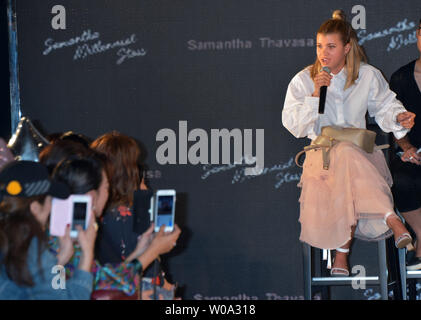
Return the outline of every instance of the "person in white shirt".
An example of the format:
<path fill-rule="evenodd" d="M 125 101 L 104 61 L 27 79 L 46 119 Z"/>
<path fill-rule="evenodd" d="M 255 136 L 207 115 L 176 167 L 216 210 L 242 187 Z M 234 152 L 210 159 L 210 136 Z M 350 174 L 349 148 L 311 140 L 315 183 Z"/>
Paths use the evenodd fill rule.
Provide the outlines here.
<path fill-rule="evenodd" d="M 337 249 L 331 274 L 335 276 L 349 276 L 349 271 L 347 257 L 353 236 L 367 240 L 381 240 L 394 234 L 396 247 L 402 248 L 411 243 L 412 239 L 399 218 L 394 212 L 393 198 L 390 189 L 392 178 L 381 149 L 369 154 L 350 142 L 340 142 L 330 149 L 330 165 L 328 170 L 323 169 L 321 149 L 307 151 L 299 187 L 301 187 L 300 206 L 301 240 L 315 247 L 327 249 Z M 406 110 L 393 93 L 379 70 L 366 63 L 366 57 L 358 42 L 357 35 L 342 13 L 335 10 L 334 18 L 328 20 L 322 24 L 317 33 L 317 58 L 314 64 L 299 72 L 291 81 L 288 87 L 282 114 L 282 124 L 297 138 L 307 137 L 313 140 L 319 135 L 323 126 L 332 126 L 366 128 L 365 116 L 368 111 L 383 131 L 392 132 L 397 139 L 403 138 L 414 124 L 415 114 Z M 325 109 L 323 114 L 318 113 L 320 90 L 321 86 L 327 86 Z M 321 71 L 322 67 L 328 67 L 331 72 Z"/>

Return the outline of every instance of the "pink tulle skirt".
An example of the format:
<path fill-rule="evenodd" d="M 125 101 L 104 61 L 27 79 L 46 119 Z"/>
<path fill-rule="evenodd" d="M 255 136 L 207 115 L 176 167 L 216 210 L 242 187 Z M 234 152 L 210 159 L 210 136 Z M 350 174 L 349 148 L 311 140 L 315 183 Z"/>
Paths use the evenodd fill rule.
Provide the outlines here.
<path fill-rule="evenodd" d="M 393 198 L 390 188 L 392 184 L 392 178 L 382 151 L 378 150 L 370 154 L 349 142 L 342 142 L 335 145 L 330 152 L 330 166 L 328 170 L 323 169 L 322 150 L 312 150 L 306 153 L 306 157 L 300 182 L 298 186 L 302 188 L 300 199 L 300 215 L 301 231 L 300 240 L 318 248 L 333 249 L 340 247 L 351 239 L 351 227 L 357 226 L 354 236 L 363 240 L 376 241 L 391 236 L 392 232 L 383 221 L 384 215 L 389 212 L 394 212 Z"/>

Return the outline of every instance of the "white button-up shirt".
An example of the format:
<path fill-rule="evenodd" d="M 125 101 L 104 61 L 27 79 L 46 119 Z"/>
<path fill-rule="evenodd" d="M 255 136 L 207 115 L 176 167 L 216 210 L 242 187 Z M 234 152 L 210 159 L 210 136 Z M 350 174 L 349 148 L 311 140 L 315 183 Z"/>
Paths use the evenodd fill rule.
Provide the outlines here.
<path fill-rule="evenodd" d="M 307 137 L 313 140 L 319 135 L 323 126 L 334 125 L 342 127 L 349 127 L 366 128 L 366 121 L 365 116 L 368 110 L 370 116 L 374 118 L 381 129 L 385 132 L 392 132 L 397 139 L 404 137 L 409 130 L 401 126 L 396 120 L 398 114 L 407 111 L 396 97 L 395 93 L 390 90 L 388 84 L 379 70 L 370 65 L 362 63 L 359 70 L 359 77 L 352 86 L 344 90 L 347 73 L 345 67 L 333 77 L 327 90 L 324 114 L 318 114 L 319 97 L 311 97 L 314 90 L 314 83 L 310 76 L 309 68 L 300 71 L 291 81 L 288 87 L 282 113 L 282 124 L 296 137 Z"/>

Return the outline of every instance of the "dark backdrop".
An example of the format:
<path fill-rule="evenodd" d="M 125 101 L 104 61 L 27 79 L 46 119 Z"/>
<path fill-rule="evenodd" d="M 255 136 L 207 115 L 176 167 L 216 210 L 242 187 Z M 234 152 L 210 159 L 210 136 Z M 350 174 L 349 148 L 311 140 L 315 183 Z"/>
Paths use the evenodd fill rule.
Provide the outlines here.
<path fill-rule="evenodd" d="M 416 58 L 415 28 L 421 13 L 419 0 L 401 1 L 296 1 L 243 0 L 239 1 L 204 1 L 74 0 L 60 1 L 66 10 L 66 30 L 53 30 L 51 23 L 54 16 L 51 11 L 57 0 L 16 0 L 17 14 L 19 66 L 22 112 L 36 123 L 45 134 L 61 131 L 72 130 L 93 137 L 114 129 L 134 137 L 146 147 L 147 177 L 152 188 L 175 188 L 179 194 L 177 220 L 184 232 L 177 248 L 167 259 L 170 276 L 184 288 L 184 299 L 233 299 L 237 298 L 278 299 L 299 299 L 303 296 L 301 248 L 299 241 L 298 204 L 299 191 L 297 187 L 300 171 L 293 163 L 292 158 L 308 141 L 294 138 L 281 126 L 281 110 L 287 86 L 292 76 L 315 60 L 315 33 L 322 21 L 329 18 L 334 9 L 342 8 L 352 20 L 352 6 L 362 4 L 366 10 L 366 30 L 358 30 L 371 63 L 382 70 L 387 78 L 399 67 Z M 156 151 L 162 142 L 155 141 L 159 129 L 170 128 L 177 133 L 179 120 L 188 120 L 188 130 L 201 127 L 210 135 L 210 129 L 254 129 L 264 129 L 266 171 L 260 176 L 244 177 L 244 165 L 229 166 L 223 165 L 206 166 L 187 164 L 159 165 L 156 159 Z M 356 241 L 351 263 L 366 265 L 368 275 L 377 273 L 375 244 Z M 378 287 L 365 290 L 337 289 L 333 297 L 369 299 L 377 297 Z M 121 63 L 123 51 L 132 55 Z M 54 43 L 57 48 L 49 50 L 47 46 Z"/>

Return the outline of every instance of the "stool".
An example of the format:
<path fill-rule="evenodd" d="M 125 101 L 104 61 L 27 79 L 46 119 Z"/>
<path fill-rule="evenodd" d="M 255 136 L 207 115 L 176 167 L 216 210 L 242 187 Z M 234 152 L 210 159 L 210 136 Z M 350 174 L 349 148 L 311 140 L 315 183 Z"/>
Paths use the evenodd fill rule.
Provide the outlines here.
<path fill-rule="evenodd" d="M 421 279 L 421 270 L 412 271 L 408 271 L 406 268 L 406 252 L 407 252 L 406 248 L 402 248 L 404 249 L 399 249 L 399 261 L 400 273 L 400 277 L 402 288 L 402 295 L 404 300 L 414 300 L 417 298 L 415 297 L 416 293 L 414 291 L 411 295 L 411 292 L 408 296 L 407 289 L 407 279 Z"/>
<path fill-rule="evenodd" d="M 304 296 L 305 300 L 311 300 L 312 296 L 312 286 L 328 286 L 351 285 L 353 281 L 365 281 L 366 285 L 380 285 L 380 291 L 382 300 L 388 300 L 388 272 L 386 256 L 386 240 L 380 240 L 378 243 L 378 252 L 379 274 L 378 276 L 373 276 L 357 277 L 352 275 L 345 277 L 330 276 L 326 277 L 313 277 L 312 266 L 312 252 L 314 248 L 307 243 L 303 243 L 303 261 L 304 283 Z M 400 295 L 399 291 L 398 295 Z"/>
<path fill-rule="evenodd" d="M 403 248 L 398 250 L 398 259 L 400 279 L 401 284 L 402 296 L 403 300 L 415 300 L 416 293 L 414 288 L 413 292 L 408 295 L 407 290 L 407 285 L 408 279 L 421 279 L 421 270 L 411 271 L 406 270 L 406 260 L 407 248 Z M 400 217 L 403 223 L 405 224 L 405 220 L 399 211 L 396 208 L 395 210 Z"/>

